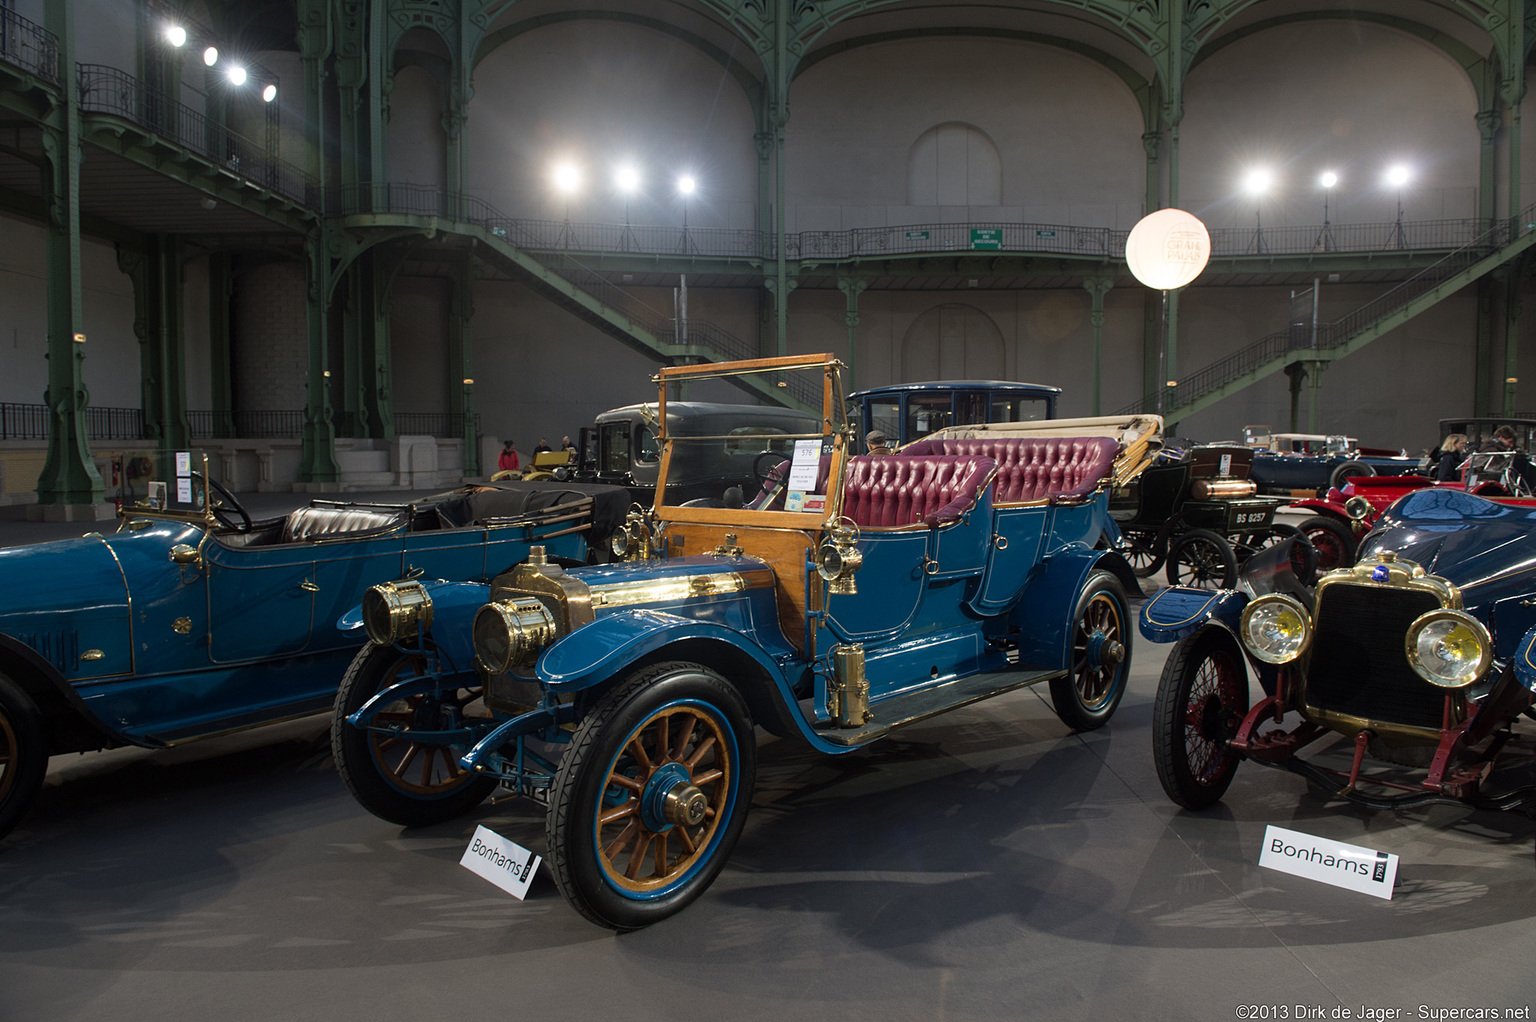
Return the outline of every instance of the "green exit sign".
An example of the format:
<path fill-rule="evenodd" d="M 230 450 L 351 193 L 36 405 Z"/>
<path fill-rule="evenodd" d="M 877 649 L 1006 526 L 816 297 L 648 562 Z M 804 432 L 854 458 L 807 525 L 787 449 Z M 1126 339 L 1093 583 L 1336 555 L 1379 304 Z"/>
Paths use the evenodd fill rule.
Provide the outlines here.
<path fill-rule="evenodd" d="M 971 228 L 970 233 L 970 249 L 975 250 L 1000 250 L 1002 246 L 1002 228 Z"/>
<path fill-rule="evenodd" d="M 1038 238 L 1052 238 L 1056 237 L 1057 232 L 1054 230 L 1036 230 L 1035 233 Z"/>
<path fill-rule="evenodd" d="M 930 232 L 925 229 L 920 231 L 909 231 L 905 232 L 905 237 L 907 241 L 922 240 L 928 240 L 930 237 Z"/>

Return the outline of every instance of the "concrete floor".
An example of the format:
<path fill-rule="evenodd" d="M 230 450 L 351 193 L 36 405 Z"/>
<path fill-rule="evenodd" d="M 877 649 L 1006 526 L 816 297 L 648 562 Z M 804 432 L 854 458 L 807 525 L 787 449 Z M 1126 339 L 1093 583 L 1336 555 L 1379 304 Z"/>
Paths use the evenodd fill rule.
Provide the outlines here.
<path fill-rule="evenodd" d="M 1013 693 L 919 724 L 867 750 L 834 760 L 764 736 L 752 812 L 735 854 L 714 887 L 682 914 L 644 931 L 619 937 L 584 922 L 561 898 L 545 868 L 521 904 L 456 864 L 477 823 L 543 852 L 542 812 L 516 800 L 489 805 L 454 823 L 405 832 L 362 811 L 333 771 L 324 717 L 161 752 L 131 749 L 56 758 L 35 809 L 0 847 L 0 1022 L 64 1019 L 329 1019 L 521 1017 L 535 1019 L 1036 1019 L 1447 1018 L 1438 1009 L 1493 1007 L 1499 1017 L 1527 1018 L 1536 989 L 1530 962 L 1536 939 L 1535 826 L 1526 818 L 1441 807 L 1394 814 L 1329 803 L 1294 776 L 1245 763 L 1224 803 L 1199 815 L 1178 811 L 1162 794 L 1149 755 L 1152 698 L 1168 647 L 1137 641 L 1129 693 L 1106 729 L 1073 736 L 1056 719 L 1045 690 Z M 1257 867 L 1263 832 L 1269 823 L 1400 854 L 1397 896 L 1388 902 Z"/>

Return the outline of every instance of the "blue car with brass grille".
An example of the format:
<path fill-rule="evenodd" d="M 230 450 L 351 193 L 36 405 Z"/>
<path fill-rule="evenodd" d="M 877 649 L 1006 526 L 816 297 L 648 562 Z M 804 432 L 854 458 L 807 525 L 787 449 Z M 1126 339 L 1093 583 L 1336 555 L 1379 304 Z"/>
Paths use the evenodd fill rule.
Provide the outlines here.
<path fill-rule="evenodd" d="M 341 677 L 363 640 L 360 634 L 338 630 L 336 623 L 373 584 L 410 578 L 488 580 L 525 558 L 535 542 L 554 563 L 579 564 L 587 555 L 587 535 L 596 519 L 622 520 L 628 494 L 619 488 L 537 484 L 464 488 L 404 505 L 316 501 L 280 517 L 257 521 L 210 474 L 201 452 L 166 452 L 146 502 L 123 509 L 116 533 L 0 550 L 0 819 L 0 837 L 14 826 L 40 788 L 50 755 L 125 745 L 157 748 L 331 709 Z"/>
<path fill-rule="evenodd" d="M 1330 796 L 1373 808 L 1401 808 L 1442 802 L 1505 810 L 1536 808 L 1536 790 L 1516 772 L 1497 771 L 1498 759 L 1536 703 L 1536 500 L 1494 500 L 1450 488 L 1427 488 L 1408 493 L 1389 508 L 1362 544 L 1356 565 L 1325 572 L 1312 587 L 1299 580 L 1286 543 L 1251 559 L 1236 588 L 1215 593 L 1176 586 L 1159 593 L 1142 607 L 1140 630 L 1150 641 L 1175 643 L 1160 679 L 1154 710 L 1154 759 L 1163 789 L 1175 803 L 1194 810 L 1221 800 L 1244 759 L 1297 772 Z M 1250 677 L 1259 683 L 1257 699 L 1250 695 Z"/>
<path fill-rule="evenodd" d="M 1139 592 L 1132 568 L 1112 546 L 1107 494 L 1139 473 L 1160 444 L 1160 421 L 1152 417 L 974 425 L 934 434 L 889 456 L 855 455 L 838 362 L 823 355 L 663 368 L 657 377 L 660 466 L 655 503 L 633 509 L 613 541 L 614 563 L 568 569 L 534 556 L 489 584 L 392 584 L 374 588 L 350 621 L 370 635 L 338 693 L 332 740 L 339 770 L 362 806 L 397 825 L 425 825 L 469 812 L 499 786 L 544 807 L 548 858 L 561 893 L 589 920 L 620 931 L 646 925 L 684 908 L 714 881 L 742 829 L 753 789 L 756 725 L 831 755 L 862 748 L 911 722 L 1020 686 L 1045 682 L 1061 720 L 1075 730 L 1106 724 L 1124 693 L 1132 642 L 1126 591 Z M 808 434 L 773 434 L 793 453 L 765 475 L 757 494 L 672 501 L 668 467 L 697 459 L 686 447 L 740 442 L 739 435 L 668 434 L 667 403 L 685 383 L 694 396 L 733 385 L 770 398 L 820 394 Z"/>

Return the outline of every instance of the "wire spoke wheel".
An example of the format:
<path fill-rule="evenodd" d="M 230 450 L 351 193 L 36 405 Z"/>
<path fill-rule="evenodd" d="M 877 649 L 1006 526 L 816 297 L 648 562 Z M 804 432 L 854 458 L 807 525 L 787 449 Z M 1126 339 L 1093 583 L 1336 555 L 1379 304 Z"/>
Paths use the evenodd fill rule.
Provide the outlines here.
<path fill-rule="evenodd" d="M 1193 529 L 1179 536 L 1170 544 L 1166 573 L 1169 584 L 1211 589 L 1232 588 L 1236 583 L 1237 575 L 1236 556 L 1229 542 L 1220 534 L 1204 529 Z"/>
<path fill-rule="evenodd" d="M 1247 711 L 1247 671 L 1231 637 L 1211 626 L 1179 642 L 1165 666 L 1154 703 L 1154 759 L 1160 781 L 1171 800 L 1186 808 L 1199 809 L 1217 802 L 1230 784 L 1241 758 L 1230 745 Z"/>

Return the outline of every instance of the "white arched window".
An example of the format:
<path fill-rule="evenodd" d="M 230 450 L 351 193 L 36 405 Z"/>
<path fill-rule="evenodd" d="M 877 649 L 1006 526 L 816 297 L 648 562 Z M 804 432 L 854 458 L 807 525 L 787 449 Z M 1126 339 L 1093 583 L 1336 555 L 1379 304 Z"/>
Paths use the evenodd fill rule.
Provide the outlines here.
<path fill-rule="evenodd" d="M 908 178 L 908 203 L 912 205 L 993 206 L 1002 205 L 1001 190 L 1002 166 L 997 147 L 985 133 L 967 123 L 949 122 L 931 128 L 918 138 L 909 151 Z"/>

